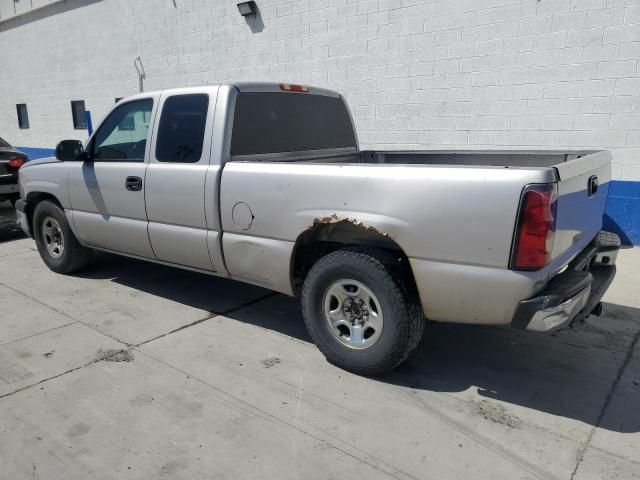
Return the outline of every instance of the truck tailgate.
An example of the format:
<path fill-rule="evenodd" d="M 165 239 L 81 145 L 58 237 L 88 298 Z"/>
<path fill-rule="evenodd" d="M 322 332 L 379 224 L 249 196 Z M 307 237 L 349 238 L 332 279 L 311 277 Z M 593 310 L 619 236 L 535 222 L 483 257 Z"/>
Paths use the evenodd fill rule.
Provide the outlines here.
<path fill-rule="evenodd" d="M 552 260 L 563 256 L 562 263 L 565 263 L 582 250 L 595 236 L 602 229 L 602 219 L 606 204 L 611 174 L 611 156 L 609 152 L 602 151 L 554 165 L 558 178 L 558 190 L 556 232 L 552 253 Z"/>

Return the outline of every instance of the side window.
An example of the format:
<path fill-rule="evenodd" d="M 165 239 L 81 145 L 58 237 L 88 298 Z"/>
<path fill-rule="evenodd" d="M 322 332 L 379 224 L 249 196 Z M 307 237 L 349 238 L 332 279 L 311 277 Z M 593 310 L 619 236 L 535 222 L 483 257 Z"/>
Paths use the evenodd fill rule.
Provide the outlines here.
<path fill-rule="evenodd" d="M 159 124 L 156 151 L 156 158 L 159 162 L 192 163 L 198 162 L 201 158 L 209 98 L 207 94 L 188 94 L 171 96 L 165 100 Z"/>
<path fill-rule="evenodd" d="M 91 153 L 93 158 L 97 160 L 122 161 L 143 161 L 148 134 L 150 116 L 153 105 L 153 99 L 144 99 L 125 103 L 114 110 L 100 127 L 93 140 Z"/>

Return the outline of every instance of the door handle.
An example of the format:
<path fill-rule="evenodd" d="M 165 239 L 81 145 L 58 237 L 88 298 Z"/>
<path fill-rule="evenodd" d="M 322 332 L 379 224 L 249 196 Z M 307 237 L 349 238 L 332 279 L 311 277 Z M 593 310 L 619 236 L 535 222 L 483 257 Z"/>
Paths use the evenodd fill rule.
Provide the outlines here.
<path fill-rule="evenodd" d="M 142 188 L 143 183 L 141 177 L 134 176 L 130 176 L 126 178 L 125 185 L 127 190 L 132 191 L 140 191 Z"/>
<path fill-rule="evenodd" d="M 597 192 L 599 183 L 598 182 L 598 178 L 595 174 L 589 178 L 588 183 L 588 196 L 591 197 Z"/>

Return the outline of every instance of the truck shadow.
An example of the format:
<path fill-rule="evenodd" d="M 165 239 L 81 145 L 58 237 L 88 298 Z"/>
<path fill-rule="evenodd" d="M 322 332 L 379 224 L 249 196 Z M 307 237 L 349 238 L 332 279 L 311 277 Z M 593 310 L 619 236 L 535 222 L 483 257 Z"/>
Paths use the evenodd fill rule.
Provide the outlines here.
<path fill-rule="evenodd" d="M 551 334 L 538 334 L 506 328 L 430 323 L 421 343 L 408 361 L 392 372 L 370 380 L 392 384 L 405 388 L 451 393 L 472 391 L 483 397 L 579 421 L 617 432 L 630 433 L 640 432 L 640 388 L 637 384 L 640 365 L 637 355 L 621 379 L 604 415 L 603 409 L 614 383 L 627 359 L 632 342 L 640 326 L 640 309 L 606 303 L 603 317 L 591 317 L 576 328 Z M 219 313 L 235 320 L 275 331 L 307 342 L 311 341 L 305 329 L 298 300 L 260 289 L 256 296 L 256 288 L 233 281 L 104 254 L 100 254 L 92 268 L 79 276 L 87 278 L 102 278 L 186 305 Z M 247 301 L 244 305 L 227 312 L 219 312 L 220 297 L 229 294 L 263 299 L 258 301 Z M 635 372 L 636 377 L 630 378 L 629 373 Z"/>
<path fill-rule="evenodd" d="M 558 416 L 574 419 L 590 425 L 622 433 L 640 432 L 640 410 L 636 407 L 640 402 L 640 367 L 639 346 L 635 348 L 635 377 L 630 377 L 633 367 L 620 380 L 604 416 L 603 410 L 616 379 L 626 363 L 631 346 L 640 325 L 640 309 L 605 303 L 603 317 L 591 317 L 574 328 L 550 334 L 543 334 L 498 327 L 429 323 L 422 342 L 407 361 L 392 372 L 372 379 L 410 389 L 447 393 L 473 392 L 486 399 L 492 399 Z M 231 312 L 228 317 L 276 331 L 309 342 L 297 300 L 280 295 L 251 307 Z"/>
<path fill-rule="evenodd" d="M 559 416 L 575 419 L 590 425 L 622 433 L 640 432 L 640 387 L 638 347 L 636 345 L 635 371 L 632 365 L 620 379 L 611 398 L 616 380 L 629 360 L 630 349 L 640 325 L 640 309 L 605 303 L 602 317 L 591 317 L 573 328 L 550 334 L 527 332 L 504 328 L 447 324 L 430 324 L 421 344 L 406 363 L 379 380 L 411 388 L 452 393 L 471 390 L 481 396 Z M 602 411 L 609 400 L 606 412 Z"/>

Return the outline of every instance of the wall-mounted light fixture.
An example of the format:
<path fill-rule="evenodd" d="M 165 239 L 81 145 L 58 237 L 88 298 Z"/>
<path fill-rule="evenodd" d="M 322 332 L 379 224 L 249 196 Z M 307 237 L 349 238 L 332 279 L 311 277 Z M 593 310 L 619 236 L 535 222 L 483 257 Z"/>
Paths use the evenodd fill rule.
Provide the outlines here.
<path fill-rule="evenodd" d="M 245 17 L 248 16 L 255 15 L 257 11 L 257 6 L 255 1 L 245 1 L 247 2 L 243 2 L 237 3 L 237 7 L 241 15 Z"/>

